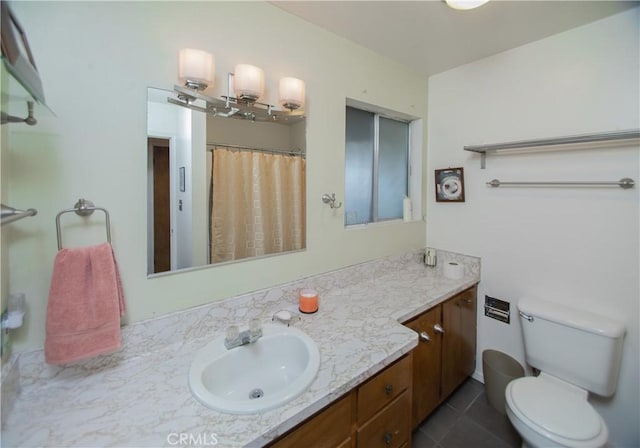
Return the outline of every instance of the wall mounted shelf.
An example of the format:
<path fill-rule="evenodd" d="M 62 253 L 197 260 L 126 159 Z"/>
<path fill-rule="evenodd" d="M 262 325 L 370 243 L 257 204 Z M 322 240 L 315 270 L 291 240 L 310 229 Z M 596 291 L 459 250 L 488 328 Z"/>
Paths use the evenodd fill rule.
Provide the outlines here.
<path fill-rule="evenodd" d="M 537 148 L 562 149 L 568 145 L 591 145 L 599 143 L 636 140 L 640 141 L 640 129 L 628 130 L 560 137 L 519 141 L 504 143 L 468 146 L 464 146 L 464 150 L 479 153 L 481 156 L 481 169 L 486 169 L 486 155 L 502 151 L 516 151 Z"/>
<path fill-rule="evenodd" d="M 5 73 L 10 75 L 18 83 L 3 83 L 2 98 L 1 124 L 12 123 L 25 123 L 29 125 L 35 125 L 37 121 L 34 115 L 34 104 L 52 113 L 46 104 L 42 84 L 26 34 L 7 2 L 0 2 L 0 20 L 2 51 L 2 76 L 5 77 Z M 21 103 L 19 112 L 11 112 L 12 104 L 15 100 Z M 26 101 L 27 116 L 23 119 L 24 101 Z"/>

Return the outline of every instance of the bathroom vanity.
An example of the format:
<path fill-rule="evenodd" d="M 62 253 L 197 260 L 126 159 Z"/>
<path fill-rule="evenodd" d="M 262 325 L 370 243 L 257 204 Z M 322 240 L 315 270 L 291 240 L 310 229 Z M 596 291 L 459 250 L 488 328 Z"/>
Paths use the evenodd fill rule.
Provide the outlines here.
<path fill-rule="evenodd" d="M 409 443 L 412 429 L 409 421 L 406 417 L 411 412 L 412 354 L 408 354 L 344 396 L 274 443 L 269 448 L 294 448 L 302 446 L 351 447 L 373 448 L 378 447 L 406 447 Z"/>
<path fill-rule="evenodd" d="M 143 322 L 123 327 L 123 348 L 116 353 L 66 367 L 46 366 L 42 350 L 24 353 L 3 367 L 3 396 L 16 396 L 2 428 L 2 446 L 136 446 L 140 447 L 177 446 L 183 440 L 182 446 L 258 447 L 267 446 L 316 446 L 321 439 L 324 446 L 403 446 L 410 443 L 412 424 L 422 417 L 414 411 L 414 421 L 408 418 L 418 395 L 438 393 L 438 402 L 473 370 L 471 345 L 475 332 L 475 305 L 469 302 L 480 279 L 480 259 L 438 250 L 439 267 L 431 268 L 423 265 L 419 250 L 400 255 L 388 257 Z M 188 386 L 188 372 L 196 353 L 233 324 L 244 326 L 253 318 L 269 323 L 277 310 L 297 310 L 298 290 L 311 287 L 319 292 L 319 312 L 304 316 L 293 324 L 317 343 L 320 355 L 320 368 L 314 380 L 303 393 L 278 408 L 256 414 L 232 415 L 208 409 L 193 397 Z M 442 355 L 442 367 L 424 358 L 429 342 L 420 342 L 416 330 L 428 332 L 439 318 L 445 336 L 428 334 Z M 454 281 L 444 276 L 440 265 L 449 260 L 465 264 L 465 276 Z M 426 373 L 437 372 L 432 382 L 423 382 Z M 453 337 L 461 328 L 469 332 Z M 430 406 L 420 405 L 422 414 Z M 427 372 L 420 368 L 428 363 Z"/>
<path fill-rule="evenodd" d="M 419 344 L 412 352 L 374 376 L 272 444 L 270 448 L 294 448 L 302 446 L 318 446 L 319 440 L 324 447 L 404 447 L 409 445 L 411 432 L 469 376 L 473 373 L 475 366 L 476 340 L 476 305 L 477 287 L 475 285 L 415 317 L 403 324 L 418 333 L 420 340 Z M 412 420 L 406 419 L 407 415 L 412 415 Z"/>

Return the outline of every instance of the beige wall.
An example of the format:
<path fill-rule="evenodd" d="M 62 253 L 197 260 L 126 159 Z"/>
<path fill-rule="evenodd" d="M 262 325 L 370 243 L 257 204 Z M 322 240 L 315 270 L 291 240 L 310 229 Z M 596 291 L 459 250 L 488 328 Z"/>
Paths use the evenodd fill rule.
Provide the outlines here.
<path fill-rule="evenodd" d="M 639 382 L 640 213 L 638 188 L 623 190 L 619 188 L 487 188 L 484 183 L 495 178 L 505 181 L 552 181 L 617 180 L 628 176 L 637 182 L 640 177 L 640 156 L 637 145 L 545 152 L 529 152 L 488 156 L 485 170 L 480 169 L 479 155 L 460 150 L 465 145 L 495 143 L 638 128 L 640 121 L 640 41 L 640 7 L 429 78 L 429 128 L 439 132 L 429 132 L 429 167 L 464 166 L 466 202 L 463 206 L 435 203 L 431 179 L 428 183 L 428 244 L 482 257 L 482 280 L 478 292 L 481 298 L 486 294 L 512 302 L 512 317 L 510 326 L 484 316 L 479 306 L 477 375 L 482 371 L 481 351 L 488 348 L 502 350 L 524 363 L 524 348 L 515 306 L 521 297 L 536 297 L 597 313 L 623 322 L 627 329 L 617 393 L 611 399 L 591 398 L 609 426 L 611 446 L 636 447 L 640 439 Z"/>
<path fill-rule="evenodd" d="M 14 2 L 14 10 L 26 30 L 41 73 L 47 99 L 57 116 L 42 118 L 36 129 L 11 128 L 11 149 L 11 166 L 9 180 L 12 202 L 40 210 L 36 217 L 16 223 L 8 244 L 10 268 L 8 274 L 9 290 L 26 292 L 28 304 L 26 326 L 15 335 L 15 347 L 20 350 L 43 346 L 47 296 L 56 246 L 54 217 L 60 210 L 71 207 L 79 197 L 88 198 L 111 211 L 112 239 L 122 275 L 128 307 L 126 321 L 137 321 L 374 258 L 425 245 L 425 222 L 396 223 L 349 231 L 344 230 L 342 210 L 333 211 L 321 202 L 321 194 L 335 192 L 340 201 L 344 196 L 344 105 L 348 97 L 426 119 L 426 80 L 407 69 L 304 22 L 268 4 L 256 2 L 111 2 Z M 274 102 L 279 77 L 294 76 L 305 79 L 307 86 L 308 244 L 305 252 L 148 279 L 146 247 L 146 111 L 147 87 L 169 88 L 177 82 L 177 54 L 184 47 L 201 48 L 216 54 L 216 85 L 211 93 L 223 94 L 227 75 L 236 63 L 252 63 L 265 69 L 269 99 Z M 65 240 L 70 246 L 89 235 L 97 242 L 104 238 L 99 217 L 92 217 L 86 227 L 79 216 L 65 216 Z"/>

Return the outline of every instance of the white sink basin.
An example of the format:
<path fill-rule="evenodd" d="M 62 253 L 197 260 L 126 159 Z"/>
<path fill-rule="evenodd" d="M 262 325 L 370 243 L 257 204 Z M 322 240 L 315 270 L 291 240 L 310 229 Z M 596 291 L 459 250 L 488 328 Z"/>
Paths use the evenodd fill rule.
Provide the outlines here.
<path fill-rule="evenodd" d="M 298 329 L 281 325 L 265 324 L 262 327 L 263 336 L 256 342 L 227 350 L 224 344 L 225 335 L 215 339 L 197 353 L 191 367 L 189 374 L 189 384 L 192 394 L 206 406 L 225 413 L 240 414 L 256 413 L 277 407 L 291 400 L 307 389 L 317 374 L 320 358 L 317 346 L 310 337 Z"/>

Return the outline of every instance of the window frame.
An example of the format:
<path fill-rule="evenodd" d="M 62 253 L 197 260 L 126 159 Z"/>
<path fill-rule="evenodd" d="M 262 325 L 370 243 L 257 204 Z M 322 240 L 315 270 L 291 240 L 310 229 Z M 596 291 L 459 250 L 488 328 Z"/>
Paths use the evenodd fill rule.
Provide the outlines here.
<path fill-rule="evenodd" d="M 344 171 L 346 177 L 346 111 L 348 107 L 371 113 L 374 117 L 374 141 L 372 175 L 372 203 L 371 207 L 372 221 L 364 223 L 347 224 L 345 211 L 344 223 L 345 229 L 354 229 L 390 223 L 403 222 L 403 217 L 378 219 L 378 202 L 379 144 L 379 121 L 380 117 L 408 124 L 407 147 L 407 195 L 412 203 L 412 217 L 410 221 L 417 221 L 422 220 L 422 128 L 423 120 L 418 117 L 368 104 L 355 100 L 347 99 L 345 107 L 345 167 Z M 346 180 L 345 182 L 345 209 L 346 211 Z"/>

